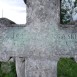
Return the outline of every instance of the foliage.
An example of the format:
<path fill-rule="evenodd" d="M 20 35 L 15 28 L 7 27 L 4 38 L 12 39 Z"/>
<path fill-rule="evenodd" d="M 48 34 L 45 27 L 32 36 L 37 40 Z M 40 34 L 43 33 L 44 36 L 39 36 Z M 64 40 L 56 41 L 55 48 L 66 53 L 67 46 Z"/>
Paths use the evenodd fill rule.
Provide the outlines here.
<path fill-rule="evenodd" d="M 60 19 L 61 24 L 67 24 L 67 23 L 72 21 L 73 20 L 72 16 L 74 8 L 77 6 L 77 0 L 60 0 L 61 2 L 61 6 Z"/>
<path fill-rule="evenodd" d="M 0 62 L 0 77 L 17 77 L 16 72 L 16 71 L 15 68 L 16 70 L 14 62 Z"/>
<path fill-rule="evenodd" d="M 26 0 L 24 0 L 25 5 L 26 4 Z"/>
<path fill-rule="evenodd" d="M 77 63 L 73 60 L 75 59 L 70 58 L 72 59 L 68 58 L 61 58 L 58 63 L 58 77 L 77 77 Z"/>
<path fill-rule="evenodd" d="M 74 5 L 75 8 L 77 5 L 77 0 L 75 0 Z"/>

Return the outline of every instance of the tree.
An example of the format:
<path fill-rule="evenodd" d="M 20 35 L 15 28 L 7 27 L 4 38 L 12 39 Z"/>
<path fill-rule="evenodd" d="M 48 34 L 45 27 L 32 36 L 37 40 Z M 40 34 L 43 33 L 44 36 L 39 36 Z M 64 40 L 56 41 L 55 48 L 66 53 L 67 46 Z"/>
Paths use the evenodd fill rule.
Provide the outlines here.
<path fill-rule="evenodd" d="M 77 0 L 75 0 L 74 5 L 75 8 L 77 5 Z"/>
<path fill-rule="evenodd" d="M 25 5 L 26 4 L 26 0 L 24 0 Z"/>
<path fill-rule="evenodd" d="M 65 24 L 69 22 L 70 21 L 69 17 L 70 19 L 69 13 L 68 15 L 69 7 L 67 6 L 70 6 L 66 3 L 69 3 L 65 0 L 61 0 L 61 13 L 60 18 L 61 16 L 61 21 L 60 21 L 63 25 L 65 22 Z"/>
<path fill-rule="evenodd" d="M 60 17 L 61 17 L 60 20 L 61 24 L 67 24 L 69 22 L 73 21 L 73 17 L 72 16 L 74 8 L 77 6 L 77 0 L 61 0 L 61 10 L 60 14 L 61 12 Z"/>

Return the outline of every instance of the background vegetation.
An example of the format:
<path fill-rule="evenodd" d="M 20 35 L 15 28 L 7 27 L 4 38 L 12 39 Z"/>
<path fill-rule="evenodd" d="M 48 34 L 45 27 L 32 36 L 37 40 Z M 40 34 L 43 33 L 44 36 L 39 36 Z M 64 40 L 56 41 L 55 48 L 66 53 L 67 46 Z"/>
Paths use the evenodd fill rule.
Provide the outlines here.
<path fill-rule="evenodd" d="M 0 77 L 17 77 L 16 72 L 15 63 L 13 62 L 0 62 Z"/>
<path fill-rule="evenodd" d="M 58 77 L 77 77 L 77 64 L 73 58 L 61 58 L 58 63 L 58 68 L 57 69 L 58 73 Z"/>
<path fill-rule="evenodd" d="M 74 14 L 77 13 L 77 11 L 75 11 L 75 9 L 77 6 L 77 0 L 60 0 L 60 5 L 61 3 L 60 7 L 60 11 L 61 9 L 60 14 L 60 23 L 62 24 L 66 24 L 72 21 L 73 21 Z"/>

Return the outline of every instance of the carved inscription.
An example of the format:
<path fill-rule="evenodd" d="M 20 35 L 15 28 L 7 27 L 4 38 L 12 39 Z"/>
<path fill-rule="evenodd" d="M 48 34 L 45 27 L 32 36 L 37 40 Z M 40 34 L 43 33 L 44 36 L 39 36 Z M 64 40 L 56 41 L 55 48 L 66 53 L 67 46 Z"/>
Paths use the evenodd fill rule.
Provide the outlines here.
<path fill-rule="evenodd" d="M 77 34 L 59 34 L 58 37 L 60 39 L 77 39 Z"/>
<path fill-rule="evenodd" d="M 68 51 L 75 51 L 77 48 L 77 34 L 73 33 L 75 34 L 58 34 L 57 37 L 57 45 L 60 47 L 58 48 L 64 49 Z"/>

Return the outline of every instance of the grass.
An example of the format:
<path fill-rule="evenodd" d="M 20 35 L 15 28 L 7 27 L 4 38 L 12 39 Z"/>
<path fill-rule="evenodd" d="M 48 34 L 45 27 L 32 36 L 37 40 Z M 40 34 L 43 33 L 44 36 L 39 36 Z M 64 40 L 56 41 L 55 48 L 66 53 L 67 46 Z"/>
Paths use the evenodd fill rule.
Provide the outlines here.
<path fill-rule="evenodd" d="M 0 62 L 0 77 L 17 77 L 16 72 L 15 63 L 13 62 Z"/>
<path fill-rule="evenodd" d="M 56 76 L 61 77 L 77 77 L 77 64 L 73 58 L 60 58 L 60 59 L 58 63 L 58 69 L 57 67 L 58 75 Z"/>
<path fill-rule="evenodd" d="M 73 58 L 60 58 L 59 62 L 58 63 L 58 64 L 57 73 L 58 71 L 57 76 L 60 77 L 77 77 L 77 64 Z M 16 72 L 15 63 L 13 62 L 0 62 L 0 77 L 17 77 Z"/>

